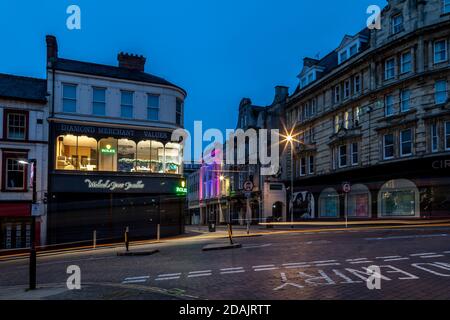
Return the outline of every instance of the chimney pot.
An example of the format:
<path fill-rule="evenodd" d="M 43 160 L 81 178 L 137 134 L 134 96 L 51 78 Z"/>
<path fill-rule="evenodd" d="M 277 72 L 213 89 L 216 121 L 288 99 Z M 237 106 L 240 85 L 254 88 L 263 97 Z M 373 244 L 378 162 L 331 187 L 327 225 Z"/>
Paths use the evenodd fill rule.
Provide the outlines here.
<path fill-rule="evenodd" d="M 118 57 L 119 67 L 126 68 L 130 70 L 142 72 L 144 72 L 145 68 L 146 58 L 142 55 L 132 54 L 121 52 L 118 55 Z"/>
<path fill-rule="evenodd" d="M 46 36 L 47 54 L 47 62 L 50 63 L 56 62 L 56 61 L 58 58 L 58 46 L 56 37 L 52 35 L 48 35 Z"/>

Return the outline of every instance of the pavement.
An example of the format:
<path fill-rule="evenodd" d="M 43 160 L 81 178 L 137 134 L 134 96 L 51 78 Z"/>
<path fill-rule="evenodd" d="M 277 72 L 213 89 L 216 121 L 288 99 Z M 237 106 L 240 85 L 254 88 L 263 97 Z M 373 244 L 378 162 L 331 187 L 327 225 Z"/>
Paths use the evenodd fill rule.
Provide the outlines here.
<path fill-rule="evenodd" d="M 238 241 L 243 247 L 238 249 L 215 251 L 201 251 L 205 245 L 226 243 L 227 239 L 199 232 L 191 237 L 138 246 L 142 249 L 153 249 L 161 251 L 152 256 L 118 257 L 117 253 L 124 248 L 109 248 L 39 257 L 37 273 L 38 291 L 26 291 L 28 275 L 28 260 L 18 259 L 0 262 L 0 299 L 20 299 L 75 300 L 82 299 L 105 300 L 125 300 L 132 299 L 165 300 L 206 299 L 297 300 L 324 299 L 328 300 L 393 299 L 450 299 L 450 226 L 409 226 L 402 228 L 320 230 L 304 230 L 300 232 L 269 233 L 254 237 L 241 236 Z M 66 283 L 71 275 L 67 273 L 68 267 L 74 265 L 80 268 L 81 290 L 68 290 Z M 366 271 L 371 266 L 380 267 L 380 289 L 368 289 L 368 283 L 375 280 Z M 233 233 L 247 232 L 236 228 Z"/>

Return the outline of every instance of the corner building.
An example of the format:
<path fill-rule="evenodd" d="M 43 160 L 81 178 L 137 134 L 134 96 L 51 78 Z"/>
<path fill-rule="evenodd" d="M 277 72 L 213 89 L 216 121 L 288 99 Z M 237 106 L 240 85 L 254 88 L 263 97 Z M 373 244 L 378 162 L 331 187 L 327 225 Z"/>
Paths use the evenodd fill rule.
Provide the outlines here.
<path fill-rule="evenodd" d="M 171 135 L 174 130 L 183 127 L 184 101 L 186 93 L 183 89 L 165 80 L 144 71 L 146 61 L 145 57 L 122 53 L 118 55 L 118 66 L 110 66 L 59 58 L 57 39 L 47 35 L 47 73 L 50 107 L 49 125 L 48 238 L 50 244 L 91 241 L 95 230 L 98 242 L 114 241 L 123 237 L 124 231 L 128 226 L 131 239 L 156 238 L 157 224 L 161 224 L 161 237 L 183 233 L 183 221 L 185 197 L 185 182 L 183 178 L 183 152 L 181 143 L 171 142 Z"/>

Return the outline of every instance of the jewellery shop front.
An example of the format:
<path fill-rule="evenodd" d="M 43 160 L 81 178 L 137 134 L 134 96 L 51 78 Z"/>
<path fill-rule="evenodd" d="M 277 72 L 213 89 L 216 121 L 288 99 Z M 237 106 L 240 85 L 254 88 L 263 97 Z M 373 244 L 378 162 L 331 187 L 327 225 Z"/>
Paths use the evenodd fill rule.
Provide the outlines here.
<path fill-rule="evenodd" d="M 48 243 L 52 244 L 92 242 L 94 234 L 98 243 L 121 240 L 125 230 L 128 226 L 130 239 L 151 239 L 156 237 L 158 224 L 160 224 L 161 237 L 176 235 L 183 232 L 183 220 L 186 191 L 185 181 L 182 177 L 182 145 L 170 142 L 171 132 L 161 130 L 148 130 L 126 127 L 106 127 L 95 125 L 57 122 L 53 121 L 50 125 L 50 142 L 48 212 Z"/>

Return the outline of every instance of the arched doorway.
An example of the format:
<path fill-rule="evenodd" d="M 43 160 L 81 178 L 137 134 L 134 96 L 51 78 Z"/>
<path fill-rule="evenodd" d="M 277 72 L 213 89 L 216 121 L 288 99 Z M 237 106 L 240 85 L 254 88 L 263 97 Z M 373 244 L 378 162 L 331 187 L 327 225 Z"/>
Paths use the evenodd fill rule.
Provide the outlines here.
<path fill-rule="evenodd" d="M 275 202 L 272 206 L 272 216 L 276 221 L 280 221 L 282 220 L 283 208 L 283 203 L 278 201 L 279 202 Z"/>

